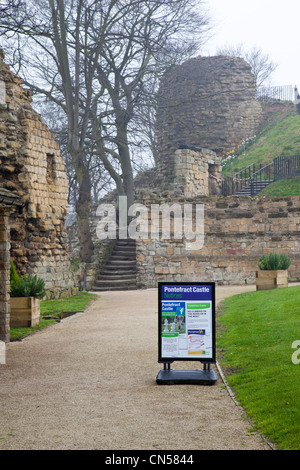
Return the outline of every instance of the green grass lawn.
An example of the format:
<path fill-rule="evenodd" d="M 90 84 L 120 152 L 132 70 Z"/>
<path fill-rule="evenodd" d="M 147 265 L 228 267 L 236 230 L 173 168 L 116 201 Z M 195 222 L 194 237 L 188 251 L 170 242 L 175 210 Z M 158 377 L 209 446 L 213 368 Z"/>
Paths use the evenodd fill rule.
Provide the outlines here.
<path fill-rule="evenodd" d="M 237 399 L 254 423 L 256 429 L 265 435 L 276 445 L 278 450 L 300 450 L 300 403 L 299 399 L 300 381 L 300 364 L 294 364 L 292 360 L 293 353 L 297 355 L 297 349 L 292 349 L 293 342 L 300 339 L 300 286 L 254 292 L 238 295 L 225 300 L 222 304 L 220 315 L 217 320 L 217 341 L 218 361 L 223 369 L 229 385 L 235 393 Z"/>
<path fill-rule="evenodd" d="M 80 294 L 65 298 L 46 300 L 41 301 L 41 317 L 40 324 L 34 327 L 30 328 L 11 328 L 10 333 L 10 337 L 11 341 L 21 339 L 36 331 L 46 327 L 54 323 L 60 319 L 62 312 L 70 312 L 83 311 L 90 303 L 94 299 L 98 298 L 97 294 L 82 292 L 78 293 Z"/>
<path fill-rule="evenodd" d="M 80 292 L 79 294 L 68 298 L 63 298 L 41 301 L 41 317 L 50 316 L 60 317 L 61 312 L 66 312 L 81 311 L 85 309 L 93 299 L 97 299 L 99 295 L 85 292 Z"/>
<path fill-rule="evenodd" d="M 276 157 L 283 155 L 291 155 L 300 153 L 300 115 L 291 115 L 282 121 L 275 123 L 271 129 L 268 129 L 258 136 L 255 142 L 246 149 L 242 154 L 223 170 L 223 175 L 228 176 L 232 175 L 236 172 L 254 163 L 259 167 L 259 164 L 264 165 L 271 162 Z"/>
<path fill-rule="evenodd" d="M 282 197 L 291 196 L 300 196 L 300 175 L 299 177 L 282 179 L 275 182 L 271 184 L 258 194 L 258 196 Z"/>

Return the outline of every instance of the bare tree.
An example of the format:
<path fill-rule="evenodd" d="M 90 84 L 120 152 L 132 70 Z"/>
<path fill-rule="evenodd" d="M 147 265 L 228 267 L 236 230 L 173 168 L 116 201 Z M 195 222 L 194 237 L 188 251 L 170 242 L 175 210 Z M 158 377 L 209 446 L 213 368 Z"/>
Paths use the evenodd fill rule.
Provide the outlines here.
<path fill-rule="evenodd" d="M 1 14 L 13 11 L 16 13 L 17 9 L 21 6 L 22 2 L 22 0 L 4 0 L 0 1 L 0 14 Z"/>
<path fill-rule="evenodd" d="M 7 39 L 11 38 L 10 43 L 15 45 L 11 59 L 18 62 L 19 71 L 25 83 L 32 88 L 34 92 L 42 94 L 55 103 L 64 111 L 67 119 L 68 139 L 68 149 L 71 156 L 78 186 L 78 198 L 76 208 L 81 261 L 90 261 L 93 248 L 89 228 L 90 186 L 90 178 L 84 154 L 85 139 L 88 122 L 88 112 L 92 97 L 92 88 L 81 82 L 82 70 L 80 58 L 81 53 L 80 36 L 83 8 L 83 1 L 73 2 L 68 2 L 68 9 L 62 0 L 38 0 L 33 2 L 25 0 L 19 8 L 17 16 L 12 14 L 13 4 L 2 18 L 2 31 Z M 88 71 L 85 77 L 86 81 L 92 80 L 93 72 Z M 81 107 L 84 98 L 84 108 Z"/>
<path fill-rule="evenodd" d="M 118 14 L 122 3 L 126 14 L 120 15 L 112 37 L 107 37 L 101 52 L 101 59 L 97 65 L 97 78 L 99 85 L 106 90 L 101 99 L 96 102 L 92 119 L 95 128 L 95 135 L 98 130 L 99 153 L 109 172 L 116 182 L 119 192 L 127 195 L 129 205 L 133 203 L 134 195 L 134 187 L 132 163 L 130 147 L 132 131 L 142 108 L 145 116 L 145 109 L 155 105 L 155 101 L 149 99 L 149 84 L 157 83 L 157 78 L 174 62 L 175 50 L 177 55 L 177 62 L 189 56 L 199 48 L 199 39 L 195 40 L 194 29 L 196 23 L 201 32 L 207 25 L 207 18 L 202 14 L 196 13 L 194 8 L 195 2 L 178 0 L 166 1 L 145 1 L 118 2 Z M 120 166 L 122 178 L 111 168 L 111 159 L 117 160 Z M 90 35 L 97 34 L 93 27 L 98 23 L 91 21 Z M 184 28 L 185 38 L 180 37 Z M 99 133 L 101 121 L 101 136 Z"/>
<path fill-rule="evenodd" d="M 85 0 L 10 0 L 1 15 L 0 34 L 3 38 L 2 47 L 24 81 L 34 92 L 47 98 L 65 113 L 67 125 L 67 146 L 74 172 L 78 194 L 76 208 L 81 261 L 90 261 L 93 249 L 89 228 L 89 220 L 91 196 L 91 155 L 101 161 L 103 166 L 115 183 L 119 194 L 127 195 L 129 206 L 134 201 L 134 178 L 130 145 L 130 133 L 134 120 L 147 102 L 148 89 L 147 83 L 157 79 L 171 64 L 196 52 L 201 44 L 204 32 L 208 26 L 208 19 L 200 1 L 190 0 Z"/>
<path fill-rule="evenodd" d="M 217 54 L 243 58 L 251 66 L 252 72 L 256 78 L 257 87 L 260 87 L 265 84 L 270 78 L 272 74 L 276 69 L 278 65 L 272 62 L 268 54 L 264 54 L 259 48 L 255 47 L 247 51 L 242 44 L 235 46 L 226 46 L 218 49 Z"/>

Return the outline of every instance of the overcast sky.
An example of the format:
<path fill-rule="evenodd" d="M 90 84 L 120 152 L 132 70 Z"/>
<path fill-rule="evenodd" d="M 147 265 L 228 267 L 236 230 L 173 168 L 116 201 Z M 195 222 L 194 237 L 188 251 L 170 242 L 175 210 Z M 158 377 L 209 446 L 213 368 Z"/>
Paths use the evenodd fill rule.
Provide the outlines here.
<path fill-rule="evenodd" d="M 300 89 L 300 0 L 205 0 L 213 23 L 212 37 L 205 46 L 204 55 L 214 55 L 219 47 L 226 45 L 237 45 L 242 43 L 247 50 L 255 46 L 260 48 L 264 54 L 268 54 L 271 60 L 279 65 L 272 76 L 272 85 L 297 85 Z"/>

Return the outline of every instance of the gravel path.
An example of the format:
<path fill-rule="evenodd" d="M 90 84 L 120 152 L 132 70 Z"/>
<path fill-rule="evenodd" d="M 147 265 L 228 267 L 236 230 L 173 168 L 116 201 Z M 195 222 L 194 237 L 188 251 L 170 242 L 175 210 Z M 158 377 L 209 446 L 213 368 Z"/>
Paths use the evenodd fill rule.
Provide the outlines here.
<path fill-rule="evenodd" d="M 211 386 L 184 385 L 164 386 L 156 385 L 156 376 L 161 367 L 157 362 L 157 289 L 120 292 L 104 292 L 84 313 L 69 318 L 29 337 L 23 341 L 8 343 L 6 354 L 6 365 L 0 365 L 0 450 L 47 450 L 76 450 L 80 449 L 121 450 L 270 450 L 270 446 L 258 435 L 249 431 L 251 427 L 239 406 L 234 402 L 224 384 L 217 368 L 218 382 Z M 238 287 L 226 286 L 216 288 L 217 301 L 234 294 L 254 289 L 253 286 Z M 171 368 L 198 368 L 200 363 L 174 363 Z"/>

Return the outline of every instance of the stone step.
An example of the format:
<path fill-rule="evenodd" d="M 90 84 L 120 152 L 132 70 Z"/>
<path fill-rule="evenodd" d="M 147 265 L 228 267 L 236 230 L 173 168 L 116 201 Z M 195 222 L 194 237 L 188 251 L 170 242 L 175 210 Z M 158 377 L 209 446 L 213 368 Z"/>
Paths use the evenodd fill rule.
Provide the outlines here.
<path fill-rule="evenodd" d="M 117 253 L 113 253 L 111 256 L 109 261 L 113 260 L 114 261 L 120 260 L 121 261 L 135 261 L 136 257 L 134 256 L 126 255 L 126 254 L 121 255 Z"/>
<path fill-rule="evenodd" d="M 275 180 L 272 179 L 267 179 L 263 180 L 257 180 L 253 181 L 253 183 L 254 185 L 269 184 Z"/>
<path fill-rule="evenodd" d="M 137 289 L 136 285 L 128 286 L 122 286 L 118 285 L 120 286 L 116 286 L 96 287 L 96 285 L 93 289 L 93 290 L 98 292 L 113 291 L 133 290 L 135 290 Z"/>
<path fill-rule="evenodd" d="M 111 253 L 111 255 L 120 254 L 131 255 L 129 256 L 135 257 L 136 255 L 136 250 L 134 249 L 127 249 L 119 247 L 118 248 L 114 248 L 114 249 Z"/>
<path fill-rule="evenodd" d="M 135 279 L 119 281 L 121 280 L 109 281 L 96 281 L 95 286 L 94 284 L 94 289 L 98 289 L 96 290 L 103 289 L 107 290 L 110 289 L 122 289 L 135 288 L 137 287 L 136 283 L 136 279 L 134 278 Z"/>
<path fill-rule="evenodd" d="M 119 271 L 121 270 L 113 272 L 114 271 L 112 271 L 108 273 L 106 272 L 101 272 L 97 278 L 98 279 L 101 275 L 101 278 L 105 277 L 107 278 L 111 278 L 111 275 L 116 276 L 118 276 L 119 279 L 122 279 L 124 275 L 127 276 L 127 275 L 131 275 L 132 277 L 136 277 L 136 270 L 127 270 Z"/>
<path fill-rule="evenodd" d="M 109 265 L 113 267 L 117 265 L 120 265 L 120 267 L 125 266 L 135 266 L 136 262 L 135 259 L 125 258 L 112 258 L 108 261 L 107 265 Z"/>
<path fill-rule="evenodd" d="M 136 252 L 117 251 L 113 251 L 111 254 L 109 259 L 111 259 L 111 257 L 122 257 L 131 258 L 133 260 L 137 259 L 136 258 Z"/>
<path fill-rule="evenodd" d="M 117 280 L 122 279 L 126 280 L 130 279 L 136 279 L 135 274 L 137 273 L 133 272 L 126 272 L 126 275 L 125 273 L 121 274 L 119 273 L 113 274 L 115 273 L 103 274 L 99 275 L 96 282 L 104 280 Z"/>
<path fill-rule="evenodd" d="M 114 273 L 119 272 L 120 274 L 125 273 L 129 270 L 132 271 L 136 271 L 136 265 L 134 264 L 130 264 L 126 266 L 124 263 L 122 266 L 118 264 L 113 264 L 107 263 L 106 265 L 101 272 L 101 274 L 104 273 Z"/>
<path fill-rule="evenodd" d="M 129 239 L 117 239 L 113 250 L 103 270 L 99 274 L 94 286 L 93 290 L 98 291 L 127 290 L 133 290 L 137 288 L 136 281 L 136 245 L 135 240 Z"/>
<path fill-rule="evenodd" d="M 97 280 L 95 283 L 95 286 L 99 286 L 99 287 L 103 286 L 112 285 L 110 286 L 125 285 L 132 285 L 136 284 L 136 278 L 134 277 L 132 277 L 128 279 L 121 279 L 109 280 L 105 279 L 101 280 Z"/>
<path fill-rule="evenodd" d="M 128 238 L 129 239 L 117 239 L 115 243 L 115 246 L 128 246 L 132 247 L 136 245 L 136 240 Z"/>
<path fill-rule="evenodd" d="M 135 244 L 125 243 L 116 243 L 114 247 L 115 251 L 117 249 L 122 250 L 120 249 L 125 250 L 135 250 L 136 244 L 134 243 Z"/>
<path fill-rule="evenodd" d="M 249 196 L 258 194 L 260 191 L 273 182 L 273 180 L 264 180 L 260 181 L 254 181 L 253 185 L 252 186 L 252 190 L 251 192 L 251 187 L 250 185 L 241 190 L 236 193 L 236 196 Z M 252 191 L 252 195 L 251 193 Z"/>
<path fill-rule="evenodd" d="M 133 266 L 137 263 L 136 262 L 135 260 L 115 260 L 110 258 L 107 264 L 113 266 L 113 265 L 126 266 Z"/>
<path fill-rule="evenodd" d="M 123 254 L 132 254 L 130 255 L 135 256 L 136 254 L 136 250 L 134 246 L 134 248 L 130 247 L 115 247 L 113 251 L 113 253 Z"/>
<path fill-rule="evenodd" d="M 238 191 L 236 194 L 236 196 L 251 196 L 251 190 L 249 189 L 243 189 L 245 190 Z"/>

